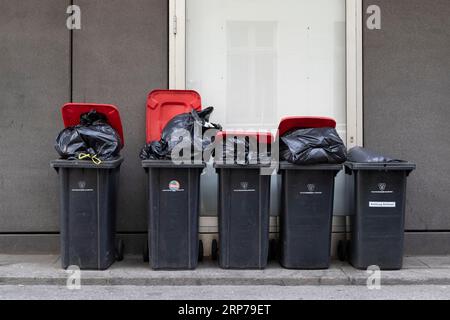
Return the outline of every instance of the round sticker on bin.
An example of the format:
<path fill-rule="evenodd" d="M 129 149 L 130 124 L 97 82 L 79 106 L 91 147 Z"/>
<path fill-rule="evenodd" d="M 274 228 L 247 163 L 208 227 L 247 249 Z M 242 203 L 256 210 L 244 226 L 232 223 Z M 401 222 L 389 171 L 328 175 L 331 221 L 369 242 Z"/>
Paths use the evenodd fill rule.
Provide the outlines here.
<path fill-rule="evenodd" d="M 174 192 L 179 191 L 180 187 L 180 183 L 178 181 L 174 180 L 169 183 L 169 190 L 173 191 Z"/>
<path fill-rule="evenodd" d="M 181 186 L 180 182 L 176 180 L 173 180 L 169 182 L 168 187 L 168 188 L 161 191 L 166 192 L 182 192 L 185 190 L 181 188 Z"/>
<path fill-rule="evenodd" d="M 174 180 L 173 180 L 171 181 L 170 181 L 169 185 L 169 189 L 171 192 L 175 192 L 182 191 L 180 188 L 180 183 L 178 181 Z"/>

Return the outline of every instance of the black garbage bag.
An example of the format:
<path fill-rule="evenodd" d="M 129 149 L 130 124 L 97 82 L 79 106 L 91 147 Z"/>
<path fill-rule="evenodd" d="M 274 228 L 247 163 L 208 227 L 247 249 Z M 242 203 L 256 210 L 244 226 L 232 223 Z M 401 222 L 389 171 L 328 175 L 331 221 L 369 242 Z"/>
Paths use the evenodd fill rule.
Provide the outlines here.
<path fill-rule="evenodd" d="M 145 145 L 143 149 L 141 150 L 140 157 L 143 160 L 161 160 L 166 159 L 168 147 L 167 148 L 167 144 L 163 141 L 155 141 Z"/>
<path fill-rule="evenodd" d="M 108 124 L 105 116 L 93 110 L 88 113 L 81 115 L 80 120 L 80 124 L 74 127 L 67 128 L 60 133 L 56 140 L 55 148 L 62 159 L 75 160 L 82 158 L 90 158 L 94 157 L 102 161 L 106 161 L 115 159 L 120 155 L 121 145 L 121 140 L 118 134 L 113 127 Z"/>
<path fill-rule="evenodd" d="M 232 135 L 227 135 L 224 141 L 222 141 L 223 145 L 222 149 L 223 151 L 223 155 L 222 159 L 223 163 L 237 164 L 246 165 L 253 164 L 270 163 L 271 159 L 271 151 L 269 146 L 264 150 L 261 149 L 256 139 L 251 138 L 242 136 L 237 137 Z"/>
<path fill-rule="evenodd" d="M 210 107 L 198 112 L 193 110 L 189 113 L 181 114 L 173 118 L 166 126 L 163 130 L 160 141 L 155 141 L 145 145 L 141 152 L 140 157 L 143 160 L 172 160 L 172 153 L 176 147 L 180 149 L 191 149 L 191 155 L 190 159 L 193 159 L 201 153 L 212 154 L 214 147 L 214 143 L 213 138 L 204 137 L 204 133 L 208 130 L 214 130 L 218 131 L 222 130 L 221 125 L 210 123 L 209 120 L 214 108 Z M 180 158 L 185 159 L 185 155 L 179 154 Z M 198 130 L 196 133 L 196 125 Z M 210 152 L 204 152 L 209 150 Z M 209 159 L 203 159 L 206 161 Z"/>
<path fill-rule="evenodd" d="M 390 158 L 376 153 L 370 150 L 360 147 L 353 147 L 348 153 L 348 161 L 358 163 L 392 163 L 403 162 L 405 161 Z"/>
<path fill-rule="evenodd" d="M 308 129 L 300 129 L 291 131 L 285 134 L 280 140 L 280 158 L 293 164 L 300 165 L 327 164 L 339 164 L 344 163 L 347 159 L 346 147 L 334 128 L 312 128 Z"/>

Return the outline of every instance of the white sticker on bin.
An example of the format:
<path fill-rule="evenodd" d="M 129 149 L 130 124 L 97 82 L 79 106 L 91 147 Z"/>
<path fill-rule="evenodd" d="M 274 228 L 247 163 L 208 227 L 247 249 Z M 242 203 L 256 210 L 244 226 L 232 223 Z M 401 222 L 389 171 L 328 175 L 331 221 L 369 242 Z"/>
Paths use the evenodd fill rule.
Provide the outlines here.
<path fill-rule="evenodd" d="M 240 185 L 241 188 L 239 189 L 233 189 L 233 192 L 256 192 L 256 189 L 249 188 L 249 183 L 244 181 L 245 182 L 241 182 Z"/>
<path fill-rule="evenodd" d="M 369 207 L 374 208 L 396 208 L 396 202 L 369 202 Z"/>

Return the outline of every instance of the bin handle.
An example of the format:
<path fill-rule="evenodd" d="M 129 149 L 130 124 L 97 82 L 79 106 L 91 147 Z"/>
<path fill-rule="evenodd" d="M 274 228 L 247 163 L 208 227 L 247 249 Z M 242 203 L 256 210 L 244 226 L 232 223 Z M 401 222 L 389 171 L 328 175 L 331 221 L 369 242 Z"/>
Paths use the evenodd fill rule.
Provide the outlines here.
<path fill-rule="evenodd" d="M 96 156 L 98 155 L 93 155 L 82 153 L 80 153 L 78 157 L 79 160 L 82 160 L 91 159 L 94 164 L 99 165 L 103 162 Z"/>

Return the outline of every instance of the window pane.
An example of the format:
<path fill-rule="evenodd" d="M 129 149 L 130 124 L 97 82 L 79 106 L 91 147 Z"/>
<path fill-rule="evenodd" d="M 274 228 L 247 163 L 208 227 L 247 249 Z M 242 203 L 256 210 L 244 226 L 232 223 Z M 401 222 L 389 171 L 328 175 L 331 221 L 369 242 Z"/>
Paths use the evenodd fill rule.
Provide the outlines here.
<path fill-rule="evenodd" d="M 212 120 L 223 125 L 225 129 L 275 129 L 283 116 L 328 116 L 337 119 L 339 135 L 346 141 L 346 119 L 345 0 L 186 0 L 187 16 L 186 82 L 188 88 L 201 92 L 204 106 L 215 106 L 215 111 Z M 210 177 L 203 179 L 202 198 L 215 199 L 215 179 L 212 171 Z M 336 183 L 336 213 L 341 214 L 345 213 L 343 191 L 343 180 L 340 175 Z M 214 201 L 209 200 L 202 204 L 203 212 L 215 211 Z"/>

